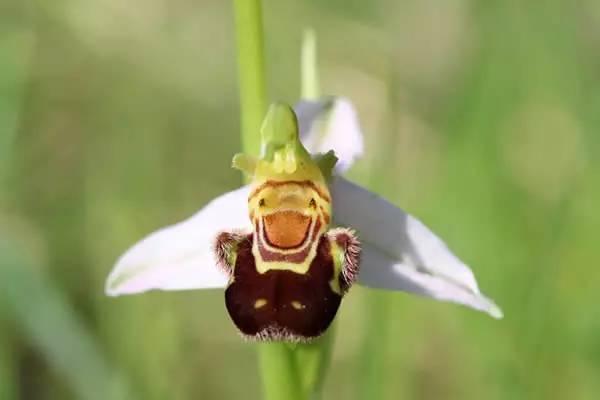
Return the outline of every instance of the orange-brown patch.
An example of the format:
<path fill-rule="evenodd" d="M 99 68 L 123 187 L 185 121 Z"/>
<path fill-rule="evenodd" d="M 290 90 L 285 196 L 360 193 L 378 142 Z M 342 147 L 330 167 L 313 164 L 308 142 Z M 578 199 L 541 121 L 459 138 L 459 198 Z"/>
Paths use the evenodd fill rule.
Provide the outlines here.
<path fill-rule="evenodd" d="M 294 211 L 279 211 L 264 217 L 264 231 L 267 241 L 272 245 L 279 248 L 286 249 L 297 247 L 301 245 L 307 238 L 311 221 L 310 217 Z"/>

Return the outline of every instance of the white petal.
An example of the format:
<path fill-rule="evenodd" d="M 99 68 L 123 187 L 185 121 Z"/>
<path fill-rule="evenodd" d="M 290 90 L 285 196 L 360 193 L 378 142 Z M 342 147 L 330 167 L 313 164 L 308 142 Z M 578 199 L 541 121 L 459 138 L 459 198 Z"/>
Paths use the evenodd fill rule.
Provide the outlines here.
<path fill-rule="evenodd" d="M 327 153 L 330 149 L 334 151 L 339 160 L 336 169 L 339 173 L 347 170 L 363 153 L 363 135 L 358 121 L 358 117 L 354 107 L 347 98 L 327 98 L 317 101 L 301 101 L 295 105 L 294 109 L 298 117 L 300 136 L 304 145 L 310 153 Z"/>
<path fill-rule="evenodd" d="M 154 232 L 128 250 L 118 261 L 106 282 L 106 293 L 111 296 L 138 293 L 154 289 L 167 290 L 181 290 L 224 287 L 227 283 L 228 277 L 217 266 L 213 248 L 217 234 L 222 231 L 238 230 L 250 227 L 250 222 L 247 213 L 247 200 L 250 188 L 246 186 L 216 198 L 187 220 Z"/>
<path fill-rule="evenodd" d="M 419 268 L 388 256 L 379 249 L 365 242 L 362 247 L 361 269 L 358 279 L 359 284 L 369 287 L 392 290 L 400 290 L 443 301 L 458 303 L 489 314 L 495 318 L 502 318 L 502 312 L 494 302 L 481 294 L 466 287 L 455 281 L 439 276 L 425 268 Z"/>
<path fill-rule="evenodd" d="M 407 291 L 436 299 L 454 302 L 487 312 L 497 318 L 503 317 L 500 309 L 490 300 L 480 294 L 476 280 L 471 270 L 450 251 L 444 242 L 419 221 L 391 203 L 367 190 L 340 177 L 335 177 L 331 186 L 333 201 L 334 221 L 338 224 L 350 227 L 356 230 L 364 248 L 358 283 L 372 287 Z"/>

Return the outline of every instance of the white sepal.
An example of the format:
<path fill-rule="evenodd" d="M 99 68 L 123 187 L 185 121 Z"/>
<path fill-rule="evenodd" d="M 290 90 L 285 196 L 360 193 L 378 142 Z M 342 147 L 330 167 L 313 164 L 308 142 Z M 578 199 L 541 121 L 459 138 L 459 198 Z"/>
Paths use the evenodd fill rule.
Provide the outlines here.
<path fill-rule="evenodd" d="M 406 291 L 437 299 L 459 303 L 488 313 L 496 318 L 502 318 L 502 312 L 492 301 L 481 295 L 475 278 L 471 270 L 449 250 L 445 243 L 418 220 L 379 196 L 341 177 L 334 177 L 331 187 L 333 199 L 333 217 L 336 224 L 351 227 L 357 231 L 359 239 L 363 244 L 363 255 L 358 282 L 363 285 L 377 288 Z"/>
<path fill-rule="evenodd" d="M 338 159 L 336 169 L 338 173 L 345 172 L 363 153 L 364 149 L 362 132 L 359 123 L 357 114 L 353 105 L 348 99 L 340 97 L 326 98 L 316 101 L 300 101 L 293 107 L 298 119 L 301 141 L 311 154 L 325 153 L 333 149 Z"/>
<path fill-rule="evenodd" d="M 245 229 L 250 227 L 247 209 L 247 200 L 250 188 L 246 186 L 217 197 L 190 218 L 179 223 L 159 230 L 151 234 L 130 248 L 118 261 L 107 279 L 105 290 L 109 296 L 139 293 L 154 289 L 165 290 L 181 290 L 225 287 L 229 278 L 217 265 L 213 248 L 218 232 Z"/>

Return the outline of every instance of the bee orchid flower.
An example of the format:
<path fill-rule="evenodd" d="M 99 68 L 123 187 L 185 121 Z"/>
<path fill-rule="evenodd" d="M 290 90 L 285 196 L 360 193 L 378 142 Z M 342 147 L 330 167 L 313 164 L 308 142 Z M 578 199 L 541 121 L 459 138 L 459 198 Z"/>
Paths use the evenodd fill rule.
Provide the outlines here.
<path fill-rule="evenodd" d="M 501 319 L 502 313 L 493 301 L 481 294 L 472 271 L 448 249 L 445 243 L 421 222 L 386 200 L 341 176 L 363 152 L 363 138 L 353 105 L 344 98 L 329 98 L 316 101 L 302 101 L 293 108 L 283 104 L 272 104 L 261 128 L 262 147 L 260 159 L 238 153 L 232 165 L 246 174 L 251 183 L 216 198 L 187 220 L 154 232 L 129 249 L 117 262 L 106 283 L 106 293 L 111 296 L 139 293 L 151 290 L 176 290 L 225 288 L 225 303 L 231 318 L 244 337 L 261 340 L 308 341 L 324 333 L 335 316 L 343 296 L 354 283 L 378 289 L 397 290 L 464 305 Z"/>

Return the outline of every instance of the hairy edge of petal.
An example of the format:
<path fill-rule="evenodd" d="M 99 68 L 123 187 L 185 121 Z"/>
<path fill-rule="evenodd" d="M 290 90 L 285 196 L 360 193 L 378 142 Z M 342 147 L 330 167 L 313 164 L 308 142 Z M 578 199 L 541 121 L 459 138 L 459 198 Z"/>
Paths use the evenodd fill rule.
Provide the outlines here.
<path fill-rule="evenodd" d="M 217 197 L 190 218 L 179 223 L 159 230 L 146 237 L 129 249 L 117 262 L 107 280 L 105 290 L 107 295 L 112 296 L 139 293 L 154 289 L 163 290 L 186 290 L 225 287 L 229 278 L 217 266 L 217 261 L 213 246 L 219 232 L 248 228 L 250 224 L 247 214 L 247 199 L 250 189 L 246 186 Z"/>
<path fill-rule="evenodd" d="M 233 274 L 233 270 L 235 263 L 235 255 L 238 243 L 246 237 L 248 234 L 241 231 L 236 231 L 232 232 L 222 232 L 218 234 L 215 240 L 213 248 L 215 253 L 217 266 L 231 278 Z"/>
<path fill-rule="evenodd" d="M 343 288 L 342 287 L 344 293 L 348 291 L 351 286 L 355 283 L 358 277 L 361 261 L 361 244 L 357 237 L 353 229 L 339 227 L 330 230 L 327 234 L 334 242 L 344 250 L 344 259 L 341 272 L 344 283 Z"/>

